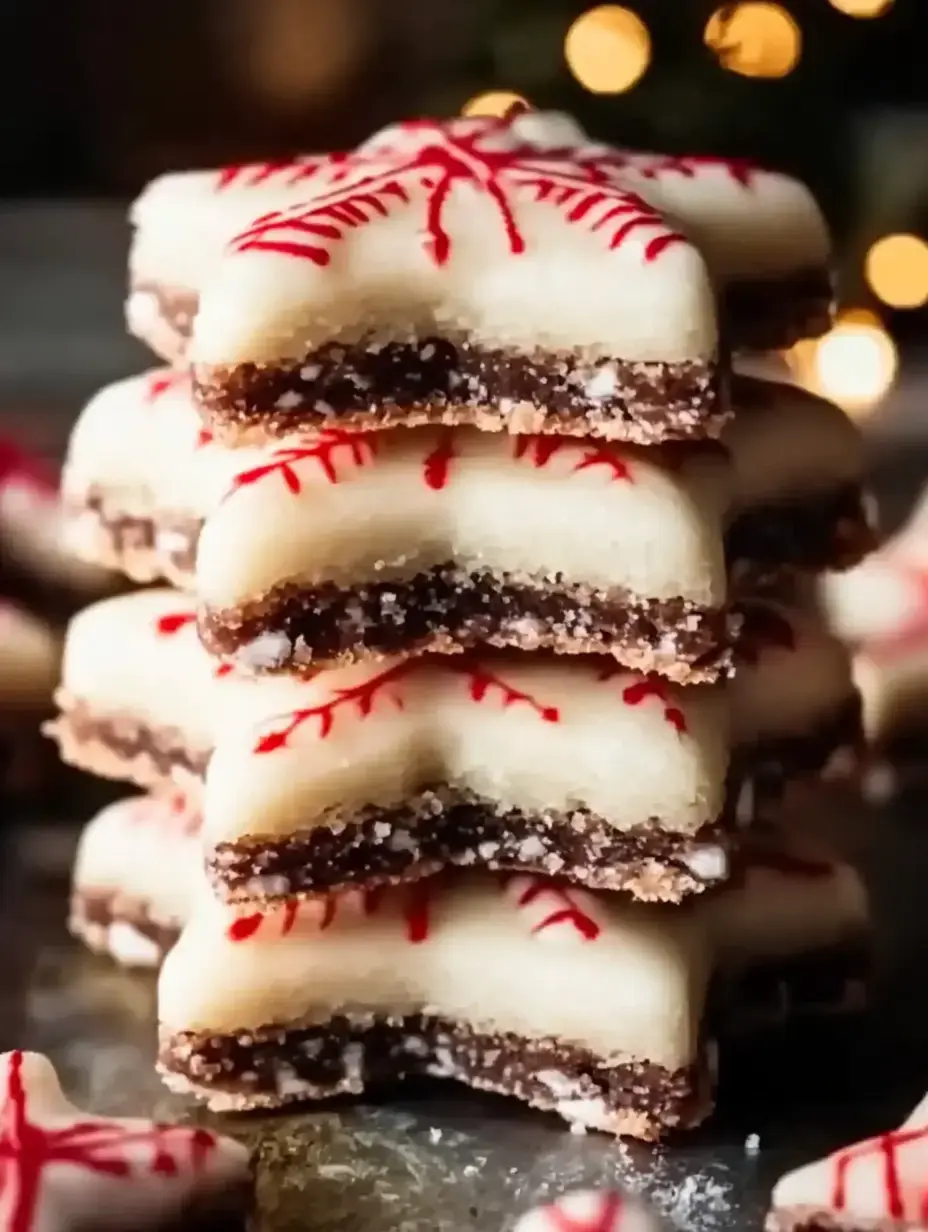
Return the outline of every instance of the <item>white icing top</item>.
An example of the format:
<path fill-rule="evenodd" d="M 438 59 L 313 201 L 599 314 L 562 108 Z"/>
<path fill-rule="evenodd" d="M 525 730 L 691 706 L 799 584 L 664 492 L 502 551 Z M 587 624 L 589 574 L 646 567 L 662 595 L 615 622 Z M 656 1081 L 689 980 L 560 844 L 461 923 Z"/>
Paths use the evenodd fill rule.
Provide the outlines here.
<path fill-rule="evenodd" d="M 928 1218 L 928 1099 L 927 1095 L 898 1129 L 850 1146 L 786 1174 L 773 1188 L 772 1210 L 786 1212 L 797 1210 L 808 1217 L 820 1212 L 841 1226 L 886 1226 L 911 1228 L 913 1232 L 926 1226 Z"/>
<path fill-rule="evenodd" d="M 193 1199 L 221 1195 L 223 1190 L 249 1181 L 248 1151 L 241 1144 L 201 1127 L 161 1124 L 145 1119 L 99 1118 L 76 1108 L 65 1098 L 51 1062 L 41 1054 L 16 1051 L 0 1055 L 0 1226 L 7 1232 L 74 1232 L 88 1228 L 124 1232 L 164 1226 L 168 1218 L 178 1219 Z"/>
<path fill-rule="evenodd" d="M 189 917 L 204 875 L 200 837 L 201 817 L 185 803 L 182 796 L 134 796 L 106 806 L 86 825 L 78 845 L 72 883 L 75 891 L 112 893 L 134 905 L 144 905 L 152 922 L 165 926 L 181 926 Z"/>
<path fill-rule="evenodd" d="M 470 872 L 455 879 L 297 903 L 257 915 L 238 917 L 207 896 L 164 965 L 159 984 L 159 1019 L 168 1030 L 243 1031 L 270 1023 L 323 1022 L 339 1011 L 429 1012 L 466 1022 L 481 1030 L 560 1039 L 593 1050 L 609 1063 L 635 1057 L 674 1069 L 694 1061 L 709 963 L 703 937 L 680 913 L 626 901 L 619 895 L 599 897 L 538 878 L 516 875 L 507 880 Z"/>
<path fill-rule="evenodd" d="M 46 624 L 25 610 L 0 599 L 0 715 L 15 719 L 17 712 L 49 708 L 58 676 L 61 653 L 60 639 Z"/>
<path fill-rule="evenodd" d="M 470 118 L 403 125 L 343 164 L 336 187 L 317 181 L 276 209 L 266 202 L 254 208 L 261 216 L 232 238 L 203 288 L 189 355 L 196 364 L 217 365 L 297 359 L 332 341 L 406 341 L 433 336 L 465 337 L 491 348 L 582 352 L 584 357 L 673 362 L 711 359 L 717 346 L 713 290 L 700 252 L 618 177 L 583 162 L 575 149 L 544 153 L 520 137 L 517 124 L 507 119 Z"/>
<path fill-rule="evenodd" d="M 537 1207 L 523 1214 L 515 1223 L 513 1232 L 661 1232 L 667 1227 L 656 1213 L 639 1198 L 616 1190 L 575 1190 L 561 1196 L 552 1203 Z"/>

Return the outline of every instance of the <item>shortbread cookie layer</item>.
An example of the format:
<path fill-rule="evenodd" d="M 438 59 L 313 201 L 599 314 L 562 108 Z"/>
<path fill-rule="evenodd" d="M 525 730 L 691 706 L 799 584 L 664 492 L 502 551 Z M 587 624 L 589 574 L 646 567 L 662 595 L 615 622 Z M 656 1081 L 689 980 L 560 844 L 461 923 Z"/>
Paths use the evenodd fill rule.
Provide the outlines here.
<path fill-rule="evenodd" d="M 523 155 L 553 153 L 548 170 L 561 169 L 566 154 L 578 161 L 585 179 L 618 184 L 676 218 L 701 249 L 721 301 L 725 333 L 737 348 L 778 349 L 829 328 L 832 295 L 828 271 L 830 243 L 822 215 L 807 189 L 796 181 L 741 160 L 641 153 L 594 145 L 570 118 L 554 113 L 533 113 L 501 123 L 457 121 L 447 129 L 461 135 L 496 129 L 517 142 Z M 224 245 L 260 216 L 284 212 L 344 183 L 356 169 L 385 158 L 387 167 L 422 129 L 398 124 L 370 139 L 353 155 L 304 155 L 287 162 L 246 164 L 215 171 L 164 175 L 150 183 L 131 209 L 134 235 L 130 258 L 129 329 L 172 363 L 184 356 L 201 295 L 219 265 Z"/>
<path fill-rule="evenodd" d="M 205 1097 L 212 1107 L 265 1107 L 342 1092 L 359 1093 L 369 1081 L 426 1072 L 510 1094 L 583 1126 L 647 1138 L 701 1120 L 709 1108 L 708 1077 L 700 1062 L 699 1024 L 710 962 L 703 936 L 670 913 L 597 897 L 538 878 L 469 874 L 459 879 L 282 907 L 267 914 L 237 915 L 206 899 L 163 968 L 159 989 L 162 1072 L 172 1086 Z"/>
<path fill-rule="evenodd" d="M 180 796 L 133 796 L 108 806 L 89 822 L 80 839 L 73 873 L 69 925 L 70 931 L 96 952 L 108 954 L 125 967 L 157 967 L 190 916 L 195 895 L 203 883 L 200 815 Z"/>

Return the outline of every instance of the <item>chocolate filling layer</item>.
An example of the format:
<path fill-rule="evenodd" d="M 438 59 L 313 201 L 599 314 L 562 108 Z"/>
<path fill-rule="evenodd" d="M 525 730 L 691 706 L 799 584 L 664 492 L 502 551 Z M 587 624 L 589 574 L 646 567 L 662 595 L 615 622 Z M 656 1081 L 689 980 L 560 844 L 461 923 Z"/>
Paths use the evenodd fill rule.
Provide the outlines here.
<path fill-rule="evenodd" d="M 259 601 L 224 610 L 207 609 L 201 613 L 200 636 L 211 654 L 237 659 L 250 670 L 278 671 L 314 669 L 328 663 L 347 663 L 374 656 L 433 651 L 444 653 L 479 645 L 563 653 L 608 653 L 634 670 L 653 671 L 680 682 L 711 680 L 729 673 L 737 623 L 725 609 L 703 608 L 680 598 L 657 602 L 558 582 L 518 583 L 491 572 L 465 574 L 447 564 L 407 580 L 383 580 L 347 589 L 331 581 L 314 587 L 286 582 Z"/>
<path fill-rule="evenodd" d="M 419 879 L 450 865 L 474 866 L 562 877 L 591 888 L 629 891 L 644 900 L 677 901 L 726 879 L 728 828 L 722 821 L 704 825 L 692 836 L 669 832 L 654 818 L 625 832 L 581 808 L 565 815 L 552 812 L 528 814 L 462 798 L 439 786 L 393 809 L 370 807 L 354 814 L 350 821 L 335 820 L 282 837 L 219 843 L 207 853 L 207 870 L 218 895 L 231 902 L 272 902 L 294 895 Z"/>
<path fill-rule="evenodd" d="M 410 344 L 372 341 L 348 345 L 329 343 L 300 359 L 265 365 L 200 366 L 193 371 L 197 396 L 207 419 L 220 435 L 236 437 L 255 428 L 268 437 L 281 437 L 298 430 L 341 427 L 365 430 L 420 423 L 476 424 L 483 428 L 538 433 L 595 434 L 645 445 L 664 440 L 717 436 L 730 413 L 721 393 L 721 367 L 716 361 L 641 362 L 618 359 L 587 362 L 573 355 L 539 351 L 531 355 L 486 347 L 472 341 L 427 337 Z"/>
<path fill-rule="evenodd" d="M 801 339 L 817 337 L 827 332 L 833 321 L 834 291 L 829 271 L 824 268 L 813 268 L 777 278 L 735 281 L 724 288 L 722 307 L 723 329 L 729 344 L 735 349 L 759 351 L 785 349 Z"/>
<path fill-rule="evenodd" d="M 274 1107 L 301 1100 L 360 1093 L 369 1087 L 418 1076 L 450 1078 L 481 1090 L 501 1093 L 599 1129 L 655 1140 L 667 1130 L 697 1126 L 712 1109 L 704 1065 L 698 1064 L 672 1071 L 642 1060 L 611 1065 L 590 1050 L 551 1038 L 534 1039 L 513 1034 L 481 1032 L 464 1023 L 431 1015 L 372 1015 L 335 1015 L 322 1025 L 302 1026 L 273 1025 L 230 1035 L 186 1032 L 162 1034 L 158 1066 L 174 1086 L 187 1086 L 226 1107 Z"/>
<path fill-rule="evenodd" d="M 848 1211 L 834 1212 L 807 1206 L 771 1210 L 764 1223 L 764 1232 L 920 1232 L 921 1225 L 889 1219 L 857 1218 Z"/>
<path fill-rule="evenodd" d="M 143 901 L 129 898 L 120 891 L 86 889 L 74 889 L 71 898 L 69 929 L 77 936 L 83 936 L 92 930 L 109 928 L 114 923 L 126 924 L 143 937 L 151 941 L 163 959 L 176 942 L 181 932 L 181 923 L 168 924 L 156 921 L 151 917 L 149 905 Z"/>

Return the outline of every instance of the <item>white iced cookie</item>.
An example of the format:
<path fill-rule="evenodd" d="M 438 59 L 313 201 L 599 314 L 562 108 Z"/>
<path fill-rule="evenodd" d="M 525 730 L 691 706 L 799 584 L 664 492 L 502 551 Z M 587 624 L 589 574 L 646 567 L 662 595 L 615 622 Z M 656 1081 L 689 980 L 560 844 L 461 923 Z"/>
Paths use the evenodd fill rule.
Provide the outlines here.
<path fill-rule="evenodd" d="M 653 1139 L 672 1126 L 698 1123 L 707 1112 L 706 1076 L 700 1064 L 700 1022 L 709 961 L 702 933 L 676 912 L 630 904 L 618 896 L 596 896 L 535 877 L 495 878 L 474 873 L 455 879 L 280 906 L 267 914 L 237 915 L 206 897 L 162 969 L 159 985 L 160 1068 L 172 1088 L 193 1091 L 216 1108 L 270 1106 L 342 1092 L 360 1093 L 367 1080 L 427 1072 L 514 1096 L 587 1127 Z M 204 1052 L 220 1064 L 200 1064 Z"/>
<path fill-rule="evenodd" d="M 890 1232 L 900 1229 L 922 1232 L 928 1225 L 928 1097 L 924 1098 L 900 1128 L 839 1150 L 827 1157 L 801 1167 L 783 1176 L 775 1185 L 766 1226 L 769 1232 L 798 1232 L 806 1227 L 833 1227 L 838 1232 L 857 1232 L 861 1229 Z"/>
<path fill-rule="evenodd" d="M 616 1190 L 575 1190 L 563 1195 L 551 1203 L 537 1207 L 523 1214 L 515 1223 L 513 1232 L 665 1232 L 666 1225 L 642 1199 Z"/>
<path fill-rule="evenodd" d="M 189 917 L 197 891 L 202 886 L 203 868 L 199 813 L 180 795 L 130 797 L 107 806 L 88 823 L 80 838 L 72 880 L 69 929 L 96 952 L 110 954 L 119 964 L 130 967 L 157 967 Z"/>
<path fill-rule="evenodd" d="M 0 1225 L 7 1232 L 77 1232 L 89 1228 L 122 1232 L 163 1228 L 167 1221 L 193 1211 L 246 1209 L 251 1183 L 247 1149 L 235 1141 L 200 1127 L 156 1123 L 146 1119 L 116 1119 L 93 1116 L 74 1107 L 64 1096 L 52 1063 L 42 1054 L 18 1051 L 0 1054 Z"/>

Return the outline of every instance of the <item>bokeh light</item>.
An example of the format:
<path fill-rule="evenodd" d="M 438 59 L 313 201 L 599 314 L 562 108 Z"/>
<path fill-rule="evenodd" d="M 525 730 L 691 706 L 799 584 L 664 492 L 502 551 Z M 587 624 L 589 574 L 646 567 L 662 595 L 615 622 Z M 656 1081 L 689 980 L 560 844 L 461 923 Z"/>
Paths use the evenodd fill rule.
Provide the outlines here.
<path fill-rule="evenodd" d="M 803 341 L 791 349 L 787 358 L 796 379 L 808 389 L 835 402 L 856 418 L 863 418 L 874 411 L 892 387 L 898 371 L 898 352 L 895 344 L 876 314 L 867 309 L 852 309 L 841 314 L 832 330 L 820 339 Z"/>
<path fill-rule="evenodd" d="M 523 107 L 528 108 L 530 103 L 522 96 L 512 91 L 497 90 L 481 93 L 467 102 L 462 109 L 462 114 L 466 116 L 490 116 L 497 117 L 505 115 L 513 108 Z"/>
<path fill-rule="evenodd" d="M 873 18 L 881 16 L 892 7 L 894 0 L 829 0 L 833 7 L 846 15 L 858 18 Z"/>
<path fill-rule="evenodd" d="M 802 40 L 801 30 L 792 16 L 781 5 L 763 0 L 751 0 L 734 6 L 727 6 L 716 11 L 708 21 L 704 34 L 704 42 L 717 56 L 722 66 L 730 71 L 749 77 L 778 78 L 788 75 L 796 66 L 801 56 Z"/>
<path fill-rule="evenodd" d="M 638 15 L 619 5 L 603 5 L 588 11 L 575 20 L 566 35 L 564 50 L 568 65 L 579 83 L 593 93 L 606 94 L 626 92 L 641 78 L 651 61 L 651 41 L 648 29 Z"/>
<path fill-rule="evenodd" d="M 928 242 L 918 236 L 910 234 L 894 234 L 883 237 L 871 246 L 865 261 L 865 276 L 872 290 L 885 303 L 896 308 L 918 308 L 928 302 Z"/>

